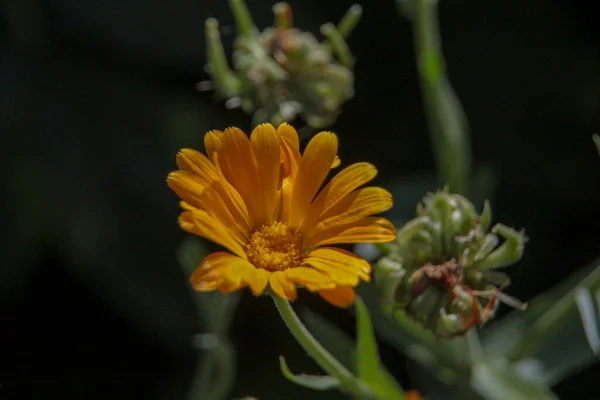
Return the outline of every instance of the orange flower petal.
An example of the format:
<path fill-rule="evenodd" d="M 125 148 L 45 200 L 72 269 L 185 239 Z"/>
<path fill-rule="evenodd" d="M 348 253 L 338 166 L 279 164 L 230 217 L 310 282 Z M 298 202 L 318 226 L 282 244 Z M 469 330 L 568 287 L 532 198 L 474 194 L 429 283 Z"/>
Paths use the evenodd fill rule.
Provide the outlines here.
<path fill-rule="evenodd" d="M 254 295 L 259 295 L 264 292 L 270 276 L 270 272 L 261 269 L 257 269 L 247 261 L 234 255 L 224 252 L 217 252 L 211 254 L 205 258 L 191 276 L 190 280 L 194 288 L 199 291 L 218 290 L 225 293 L 233 291 L 245 286 L 249 286 Z"/>
<path fill-rule="evenodd" d="M 351 287 L 338 287 L 333 289 L 322 290 L 318 292 L 321 297 L 333 305 L 341 308 L 345 308 L 353 304 L 355 300 L 355 290 Z"/>
<path fill-rule="evenodd" d="M 299 151 L 299 137 L 295 128 L 290 125 L 286 123 L 281 123 L 277 128 L 276 132 L 279 137 L 284 140 L 287 145 L 289 145 L 293 149 Z"/>
<path fill-rule="evenodd" d="M 328 275 L 341 286 L 355 286 L 359 283 L 359 279 L 366 281 L 370 280 L 371 265 L 367 261 L 351 252 L 342 249 L 326 247 L 316 249 L 309 253 L 304 263 L 322 271 Z"/>
<path fill-rule="evenodd" d="M 306 216 L 311 203 L 326 177 L 336 156 L 338 147 L 338 140 L 335 134 L 328 132 L 321 132 L 314 136 L 308 144 L 304 152 L 293 187 L 289 220 L 290 225 L 301 226 L 302 222 Z"/>
<path fill-rule="evenodd" d="M 216 130 L 212 130 L 205 134 L 204 139 L 204 144 L 206 152 L 209 158 L 214 162 L 214 158 L 213 156 L 216 151 L 221 151 L 222 147 L 222 136 L 223 132 Z"/>
<path fill-rule="evenodd" d="M 279 221 L 281 220 L 280 215 L 281 217 L 282 205 L 282 200 L 283 202 L 282 195 L 282 190 L 280 189 L 276 191 L 276 198 L 274 206 L 273 220 L 275 221 Z"/>
<path fill-rule="evenodd" d="M 272 291 L 278 296 L 286 300 L 291 301 L 295 300 L 297 295 L 296 287 L 294 283 L 289 279 L 284 271 L 277 271 L 272 273 L 269 279 L 269 284 Z"/>
<path fill-rule="evenodd" d="M 176 156 L 176 162 L 179 168 L 182 170 L 195 173 L 200 178 L 206 177 L 207 182 L 208 181 L 218 180 L 218 176 L 217 171 L 215 166 L 209 158 L 203 154 L 193 149 L 184 148 L 180 150 Z"/>
<path fill-rule="evenodd" d="M 320 219 L 322 214 L 328 212 L 330 208 L 334 206 L 354 190 L 371 180 L 377 175 L 377 170 L 372 164 L 366 163 L 356 163 L 347 167 L 334 176 L 331 180 L 319 193 L 311 205 L 307 217 L 303 223 L 302 231 L 311 231 Z"/>
<path fill-rule="evenodd" d="M 252 275 L 247 277 L 247 283 L 250 288 L 255 296 L 257 296 L 263 293 L 268 284 L 270 277 L 272 273 L 268 271 L 263 269 L 255 268 L 255 269 Z"/>
<path fill-rule="evenodd" d="M 258 166 L 258 170 L 260 178 L 263 198 L 262 204 L 264 208 L 264 215 L 267 219 L 263 221 L 255 221 L 256 224 L 263 224 L 271 221 L 275 213 L 276 197 L 279 181 L 280 166 L 281 162 L 280 147 L 279 139 L 274 127 L 269 124 L 261 124 L 254 129 L 250 138 Z"/>
<path fill-rule="evenodd" d="M 248 211 L 240 195 L 227 181 L 215 165 L 203 154 L 191 149 L 182 149 L 177 155 L 177 163 L 181 171 L 172 172 L 167 179 L 168 184 L 178 195 L 182 196 L 181 191 L 192 192 L 187 194 L 197 198 L 202 196 L 203 187 L 210 187 L 220 198 L 242 231 L 247 235 L 249 228 L 249 220 Z M 196 202 L 186 201 L 191 205 L 200 208 L 206 209 L 202 202 Z"/>
<path fill-rule="evenodd" d="M 331 166 L 331 169 L 337 168 L 341 163 L 341 159 L 336 155 L 333 162 Z"/>
<path fill-rule="evenodd" d="M 207 183 L 206 181 L 187 171 L 174 171 L 169 174 L 167 178 L 167 184 L 183 201 L 197 208 L 203 208 L 202 195 L 206 187 Z"/>
<path fill-rule="evenodd" d="M 295 283 L 305 287 L 312 292 L 325 289 L 330 289 L 335 287 L 338 285 L 329 276 L 318 270 L 308 267 L 298 267 L 294 268 L 291 268 L 285 271 L 288 278 Z"/>
<path fill-rule="evenodd" d="M 291 204 L 293 187 L 294 187 L 294 178 L 288 176 L 282 180 L 282 184 L 280 192 L 280 204 L 278 209 L 279 211 L 279 220 L 285 222 L 289 221 L 290 217 Z"/>
<path fill-rule="evenodd" d="M 321 219 L 325 221 L 331 218 L 338 218 L 342 215 L 349 217 L 356 214 L 366 216 L 382 212 L 389 210 L 393 205 L 393 201 L 391 193 L 384 189 L 379 187 L 367 187 L 354 191 L 335 204 L 321 215 Z"/>
<path fill-rule="evenodd" d="M 206 256 L 192 274 L 190 281 L 195 290 L 204 291 L 217 289 L 224 292 L 228 292 L 239 289 L 243 283 L 243 278 L 244 274 L 249 272 L 248 268 L 253 268 L 252 265 L 245 260 L 225 252 L 217 252 Z"/>
<path fill-rule="evenodd" d="M 388 242 L 394 240 L 396 236 L 396 231 L 393 225 L 387 219 L 376 217 L 365 217 L 357 221 L 344 225 L 338 225 L 322 231 L 310 238 L 305 239 L 304 249 L 310 249 L 319 246 L 334 244 L 346 244 L 366 242 L 370 242 L 374 243 L 381 242 Z"/>
<path fill-rule="evenodd" d="M 238 192 L 242 198 L 248 209 L 249 213 L 251 227 L 254 227 L 266 220 L 264 212 L 263 198 L 258 170 L 258 166 L 251 143 L 246 134 L 237 128 L 227 128 L 220 136 L 221 149 L 217 149 L 213 154 L 214 162 L 220 169 L 227 180 Z"/>
<path fill-rule="evenodd" d="M 410 390 L 406 392 L 405 393 L 404 399 L 407 400 L 423 400 L 423 398 L 419 392 L 415 390 Z"/>
<path fill-rule="evenodd" d="M 356 221 L 368 216 L 374 215 L 390 209 L 393 205 L 392 195 L 387 190 L 377 187 L 368 187 L 354 191 L 343 199 L 321 216 L 321 221 L 311 230 L 304 230 L 306 237 L 311 237 L 323 231 L 339 225 L 345 225 Z"/>
<path fill-rule="evenodd" d="M 279 220 L 288 222 L 291 205 L 292 192 L 301 159 L 301 155 L 299 151 L 299 142 L 298 135 L 295 129 L 289 125 L 284 123 L 277 128 L 277 133 L 280 138 L 281 152 L 281 165 L 280 178 L 281 182 L 280 195 L 280 206 L 275 209 L 279 211 Z"/>
<path fill-rule="evenodd" d="M 323 212 L 326 212 L 338 202 L 350 193 L 361 186 L 375 178 L 377 174 L 377 170 L 372 164 L 364 162 L 355 163 L 347 167 L 334 176 L 328 184 L 328 188 L 320 193 L 318 197 L 325 197 L 324 202 Z"/>
<path fill-rule="evenodd" d="M 235 254 L 245 259 L 246 255 L 243 247 L 244 243 L 239 241 L 231 234 L 229 229 L 219 220 L 210 215 L 204 210 L 197 209 L 193 211 L 186 211 L 182 212 L 179 218 L 179 223 L 182 228 L 187 231 L 207 239 L 228 249 Z"/>
<path fill-rule="evenodd" d="M 202 282 L 197 284 L 196 286 L 192 285 L 194 286 L 194 290 L 202 292 L 206 292 L 211 291 L 218 290 L 220 281 L 214 280 L 212 281 Z"/>
<path fill-rule="evenodd" d="M 185 171 L 176 171 L 169 174 L 167 181 L 169 186 L 179 195 L 182 200 L 190 205 L 194 208 L 204 210 L 216 219 L 222 222 L 224 226 L 235 239 L 239 243 L 245 243 L 249 228 L 247 220 L 241 216 L 245 210 L 238 210 L 224 189 L 220 181 L 207 182 L 206 184 L 202 184 L 195 174 Z"/>
<path fill-rule="evenodd" d="M 312 258 L 307 260 L 306 261 L 306 265 L 309 265 L 315 269 L 320 271 L 325 274 L 339 285 L 352 286 L 352 287 L 357 286 L 360 281 L 359 276 L 355 273 L 346 269 L 341 268 L 337 265 L 332 265 L 322 260 Z"/>

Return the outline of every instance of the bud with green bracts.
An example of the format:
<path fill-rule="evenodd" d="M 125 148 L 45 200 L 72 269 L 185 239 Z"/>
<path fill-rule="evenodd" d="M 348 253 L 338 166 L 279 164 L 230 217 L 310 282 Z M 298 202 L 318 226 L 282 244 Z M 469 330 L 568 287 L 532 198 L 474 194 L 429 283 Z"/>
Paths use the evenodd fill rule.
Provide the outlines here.
<path fill-rule="evenodd" d="M 417 208 L 417 216 L 398 230 L 396 242 L 380 246 L 385 255 L 376 263 L 374 275 L 382 306 L 392 316 L 404 312 L 425 327 L 441 337 L 450 337 L 464 334 L 475 325 L 481 325 L 494 316 L 500 301 L 516 308 L 523 309 L 525 305 L 501 292 L 510 282 L 509 276 L 497 269 L 513 264 L 521 259 L 526 239 L 523 233 L 498 223 L 490 230 L 491 212 L 489 202 L 485 202 L 482 214 L 478 214 L 473 204 L 464 197 L 444 191 L 428 194 Z"/>
<path fill-rule="evenodd" d="M 359 6 L 351 7 L 337 26 L 329 23 L 322 26 L 321 31 L 328 41 L 320 42 L 310 33 L 301 31 L 292 27 L 292 15 L 290 5 L 278 2 L 273 8 L 275 15 L 275 25 L 261 32 L 255 27 L 251 16 L 242 0 L 229 0 L 236 20 L 238 35 L 234 45 L 233 58 L 234 71 L 229 69 L 221 42 L 217 20 L 207 19 L 206 26 L 208 69 L 216 93 L 226 100 L 230 107 L 240 106 L 246 113 L 253 113 L 253 124 L 269 122 L 275 125 L 300 117 L 312 128 L 318 129 L 333 124 L 340 112 L 342 105 L 354 95 L 354 77 L 352 71 L 354 61 L 345 40 L 360 18 L 362 11 Z"/>

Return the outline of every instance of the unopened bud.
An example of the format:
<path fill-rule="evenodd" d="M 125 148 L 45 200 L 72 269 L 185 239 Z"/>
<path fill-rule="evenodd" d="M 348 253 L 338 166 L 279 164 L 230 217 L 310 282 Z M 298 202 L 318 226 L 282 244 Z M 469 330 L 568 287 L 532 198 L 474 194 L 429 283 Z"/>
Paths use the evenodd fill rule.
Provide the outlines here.
<path fill-rule="evenodd" d="M 515 263 L 521 259 L 526 239 L 523 234 L 499 223 L 490 230 L 491 214 L 489 203 L 485 203 L 482 214 L 478 214 L 473 204 L 463 197 L 443 191 L 427 195 L 417 209 L 417 217 L 407 223 L 398 231 L 396 243 L 384 249 L 386 253 L 375 265 L 375 278 L 383 308 L 395 312 L 399 309 L 439 336 L 446 337 L 464 334 L 474 325 L 481 325 L 494 316 L 498 303 L 502 302 L 516 308 L 524 308 L 523 304 L 499 291 L 510 283 L 509 277 L 498 269 Z"/>

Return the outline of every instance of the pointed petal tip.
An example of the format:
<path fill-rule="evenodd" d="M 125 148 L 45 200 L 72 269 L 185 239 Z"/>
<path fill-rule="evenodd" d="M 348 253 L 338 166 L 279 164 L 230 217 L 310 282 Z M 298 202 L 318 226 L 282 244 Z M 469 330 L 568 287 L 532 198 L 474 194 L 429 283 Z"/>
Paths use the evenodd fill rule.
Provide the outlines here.
<path fill-rule="evenodd" d="M 282 123 L 277 127 L 276 131 L 279 137 L 284 139 L 289 142 L 289 143 L 295 150 L 299 150 L 299 137 L 297 132 L 294 127 L 287 123 Z"/>

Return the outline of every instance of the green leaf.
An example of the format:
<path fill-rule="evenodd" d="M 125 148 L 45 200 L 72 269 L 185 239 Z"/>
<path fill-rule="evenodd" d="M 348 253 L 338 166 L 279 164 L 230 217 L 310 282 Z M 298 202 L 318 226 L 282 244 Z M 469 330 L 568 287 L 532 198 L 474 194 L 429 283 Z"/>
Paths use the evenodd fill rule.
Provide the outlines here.
<path fill-rule="evenodd" d="M 404 392 L 389 372 L 384 368 L 380 362 L 376 339 L 374 333 L 368 309 L 361 298 L 357 297 L 355 304 L 357 316 L 357 355 L 356 359 L 359 378 L 365 382 L 382 399 L 401 399 Z"/>
<path fill-rule="evenodd" d="M 600 356 L 600 335 L 598 331 L 598 318 L 591 292 L 586 288 L 578 288 L 574 294 L 576 303 L 578 307 L 582 323 L 587 339 L 589 346 L 596 356 Z M 595 291 L 595 297 L 600 300 L 600 289 Z"/>
<path fill-rule="evenodd" d="M 374 388 L 383 400 L 402 400 L 404 397 L 404 390 L 400 386 L 395 379 L 387 369 L 380 367 L 380 379 L 377 388 Z"/>
<path fill-rule="evenodd" d="M 593 293 L 600 291 L 600 257 L 587 267 L 580 270 L 558 285 L 529 302 L 529 308 L 523 312 L 514 312 L 493 324 L 485 333 L 483 344 L 487 354 L 508 358 L 510 362 L 529 363 L 534 362 L 538 364 L 537 371 L 538 378 L 549 385 L 553 385 L 570 375 L 597 362 L 598 358 L 594 351 L 594 333 L 590 330 L 594 321 L 589 316 L 589 310 L 583 310 L 581 298 L 577 301 L 577 294 L 581 295 L 583 289 Z"/>
<path fill-rule="evenodd" d="M 356 310 L 357 336 L 357 369 L 359 378 L 369 385 L 377 394 L 379 392 L 377 387 L 380 379 L 379 367 L 380 363 L 377 345 L 368 309 L 360 297 L 357 297 L 355 303 Z"/>
<path fill-rule="evenodd" d="M 301 386 L 315 390 L 319 390 L 323 391 L 338 388 L 340 384 L 339 380 L 332 376 L 324 376 L 308 375 L 304 374 L 296 375 L 291 372 L 288 367 L 283 356 L 280 356 L 280 368 L 283 375 L 289 380 Z"/>
<path fill-rule="evenodd" d="M 524 379 L 511 368 L 508 364 L 494 363 L 486 360 L 474 363 L 472 368 L 471 385 L 481 396 L 488 400 L 529 400 L 533 399 L 538 400 L 557 400 L 558 398 L 547 388 L 539 384 Z"/>

